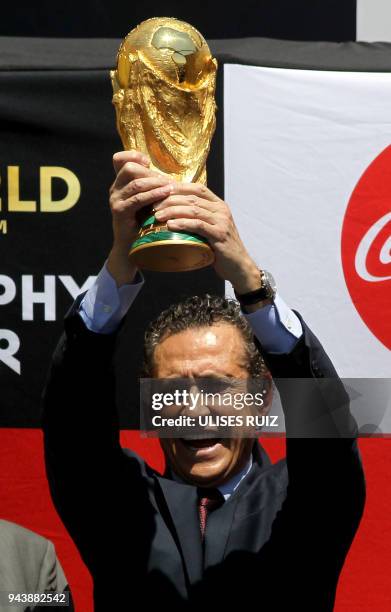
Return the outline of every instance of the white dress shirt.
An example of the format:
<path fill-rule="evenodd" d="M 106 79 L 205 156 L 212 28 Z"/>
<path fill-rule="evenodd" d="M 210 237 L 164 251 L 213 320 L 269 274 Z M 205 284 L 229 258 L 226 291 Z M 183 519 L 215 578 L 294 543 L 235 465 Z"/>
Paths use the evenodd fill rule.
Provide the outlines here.
<path fill-rule="evenodd" d="M 99 273 L 95 281 L 84 297 L 79 307 L 79 313 L 88 329 L 94 332 L 106 334 L 114 332 L 129 309 L 143 286 L 145 280 L 139 271 L 131 284 L 126 284 L 118 288 L 115 281 L 107 269 L 106 263 Z M 303 332 L 300 320 L 277 293 L 272 304 L 267 305 L 250 314 L 243 313 L 262 347 L 270 353 L 279 354 L 291 352 Z"/>

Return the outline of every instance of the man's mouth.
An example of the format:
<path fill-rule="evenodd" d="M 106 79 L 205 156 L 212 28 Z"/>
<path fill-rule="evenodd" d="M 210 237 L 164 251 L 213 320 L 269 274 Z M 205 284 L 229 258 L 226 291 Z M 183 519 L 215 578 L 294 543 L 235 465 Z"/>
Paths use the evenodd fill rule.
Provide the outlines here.
<path fill-rule="evenodd" d="M 189 451 L 196 454 L 198 456 L 206 456 L 214 452 L 222 442 L 224 440 L 221 438 L 182 438 L 180 440 L 184 447 Z"/>

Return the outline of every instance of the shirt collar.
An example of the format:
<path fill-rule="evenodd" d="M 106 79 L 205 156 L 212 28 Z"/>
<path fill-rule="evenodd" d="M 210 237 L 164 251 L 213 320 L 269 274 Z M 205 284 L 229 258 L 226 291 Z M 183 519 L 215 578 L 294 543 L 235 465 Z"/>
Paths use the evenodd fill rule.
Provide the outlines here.
<path fill-rule="evenodd" d="M 237 488 L 243 479 L 244 479 L 251 469 L 253 461 L 252 456 L 250 456 L 249 460 L 243 469 L 229 480 L 221 486 L 217 487 L 220 492 L 224 497 L 225 501 L 227 501 Z"/>

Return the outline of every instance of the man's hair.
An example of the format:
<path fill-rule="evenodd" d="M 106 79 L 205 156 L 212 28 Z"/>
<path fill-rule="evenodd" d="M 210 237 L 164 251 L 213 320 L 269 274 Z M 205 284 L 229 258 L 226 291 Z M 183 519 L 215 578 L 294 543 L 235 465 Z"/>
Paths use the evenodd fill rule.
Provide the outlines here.
<path fill-rule="evenodd" d="M 260 352 L 255 345 L 252 330 L 245 318 L 241 313 L 239 304 L 235 300 L 207 294 L 203 296 L 193 296 L 179 303 L 172 305 L 161 313 L 156 320 L 152 321 L 147 328 L 144 339 L 144 360 L 142 377 L 152 377 L 154 362 L 154 352 L 158 344 L 168 337 L 191 328 L 199 328 L 211 326 L 217 323 L 226 323 L 238 329 L 243 339 L 247 360 L 247 366 L 250 378 L 263 377 L 268 371 Z"/>

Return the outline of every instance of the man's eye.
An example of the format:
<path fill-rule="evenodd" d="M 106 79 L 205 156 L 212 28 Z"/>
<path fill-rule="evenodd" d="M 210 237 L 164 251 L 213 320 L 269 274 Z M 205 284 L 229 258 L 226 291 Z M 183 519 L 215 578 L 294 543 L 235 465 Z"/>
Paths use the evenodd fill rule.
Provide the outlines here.
<path fill-rule="evenodd" d="M 209 390 L 211 392 L 221 392 L 232 386 L 234 379 L 227 377 L 212 377 L 207 380 L 205 385 Z"/>

